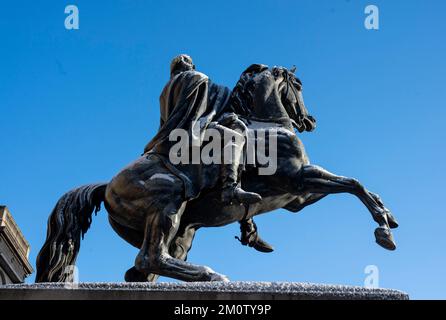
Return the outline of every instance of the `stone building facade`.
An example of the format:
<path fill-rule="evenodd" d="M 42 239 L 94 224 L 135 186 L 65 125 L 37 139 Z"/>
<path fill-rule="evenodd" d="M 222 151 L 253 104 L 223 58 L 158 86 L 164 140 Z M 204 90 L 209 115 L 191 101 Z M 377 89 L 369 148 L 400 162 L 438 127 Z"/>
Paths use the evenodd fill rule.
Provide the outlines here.
<path fill-rule="evenodd" d="M 7 207 L 3 206 L 0 206 L 0 284 L 20 283 L 24 282 L 25 278 L 33 272 L 33 269 L 28 260 L 30 247 L 11 215 Z"/>

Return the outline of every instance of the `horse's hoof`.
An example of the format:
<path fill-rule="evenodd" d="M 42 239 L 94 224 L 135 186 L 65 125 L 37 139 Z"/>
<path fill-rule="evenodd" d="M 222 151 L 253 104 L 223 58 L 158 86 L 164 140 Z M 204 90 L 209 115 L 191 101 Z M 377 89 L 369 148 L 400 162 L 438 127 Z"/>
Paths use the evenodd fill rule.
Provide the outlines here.
<path fill-rule="evenodd" d="M 143 273 L 139 271 L 134 267 L 132 267 L 125 273 L 125 277 L 124 277 L 126 282 L 146 282 L 148 281 L 147 276 Z"/>
<path fill-rule="evenodd" d="M 229 278 L 224 275 L 216 273 L 212 274 L 211 273 L 210 280 L 208 281 L 215 282 L 228 282 L 230 281 Z"/>
<path fill-rule="evenodd" d="M 384 248 L 392 251 L 396 249 L 396 245 L 394 241 L 393 236 L 389 228 L 383 227 L 377 227 L 374 232 L 377 244 L 378 244 Z"/>

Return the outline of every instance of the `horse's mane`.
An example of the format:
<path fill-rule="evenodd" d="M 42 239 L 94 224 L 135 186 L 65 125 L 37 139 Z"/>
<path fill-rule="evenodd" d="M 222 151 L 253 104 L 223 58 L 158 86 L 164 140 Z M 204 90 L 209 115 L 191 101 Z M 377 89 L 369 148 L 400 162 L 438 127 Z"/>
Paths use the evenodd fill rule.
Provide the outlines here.
<path fill-rule="evenodd" d="M 249 116 L 251 113 L 250 106 L 252 106 L 253 98 L 253 94 L 254 76 L 269 69 L 268 66 L 261 64 L 254 64 L 250 66 L 242 73 L 231 94 L 230 100 L 230 104 L 234 112 L 243 116 Z M 272 74 L 276 79 L 280 76 L 283 76 L 288 91 L 290 85 L 296 88 L 302 85 L 301 81 L 296 77 L 293 70 L 289 70 L 284 67 L 278 67 L 276 66 L 270 69 Z"/>

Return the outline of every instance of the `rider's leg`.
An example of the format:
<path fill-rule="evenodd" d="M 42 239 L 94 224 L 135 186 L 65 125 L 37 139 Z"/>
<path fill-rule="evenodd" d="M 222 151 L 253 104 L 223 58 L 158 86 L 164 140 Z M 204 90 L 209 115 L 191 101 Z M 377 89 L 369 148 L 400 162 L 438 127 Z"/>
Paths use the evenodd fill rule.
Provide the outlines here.
<path fill-rule="evenodd" d="M 335 175 L 317 166 L 309 165 L 303 167 L 301 171 L 301 183 L 302 191 L 321 194 L 346 193 L 350 193 L 357 196 L 361 200 L 371 213 L 374 220 L 380 225 L 375 231 L 376 242 L 387 249 L 392 250 L 396 248 L 389 226 L 388 215 L 389 211 L 376 201 L 376 195 L 372 195 L 363 185 L 359 183 L 356 179 Z"/>
<path fill-rule="evenodd" d="M 219 131 L 222 136 L 223 148 L 222 156 L 221 173 L 222 185 L 223 189 L 222 194 L 222 200 L 223 204 L 230 204 L 235 201 L 240 204 L 248 205 L 261 201 L 261 197 L 257 193 L 247 192 L 241 188 L 241 174 L 244 165 L 243 161 L 245 141 L 245 135 L 248 130 L 246 126 L 238 117 L 235 113 L 227 113 L 218 119 L 218 123 L 214 126 Z"/>
<path fill-rule="evenodd" d="M 247 205 L 261 201 L 261 197 L 259 194 L 245 191 L 240 187 L 242 168 L 240 162 L 243 156 L 243 151 L 245 144 L 244 136 L 248 129 L 244 123 L 234 114 L 226 114 L 219 122 L 218 128 L 225 138 L 228 134 L 234 136 L 235 141 L 223 139 L 226 144 L 224 149 L 223 160 L 221 167 L 221 176 L 223 181 L 222 200 L 223 203 L 230 203 L 234 200 L 240 203 Z M 245 219 L 240 222 L 241 236 L 241 243 L 252 247 L 261 252 L 273 252 L 273 247 L 263 240 L 259 236 L 253 219 Z M 232 154 L 229 163 L 225 162 L 225 157 L 228 153 Z"/>
<path fill-rule="evenodd" d="M 241 187 L 241 180 L 240 178 L 243 167 L 243 152 L 245 144 L 243 131 L 238 126 L 239 122 L 243 124 L 240 120 L 236 119 L 232 123 L 228 123 L 228 127 L 222 129 L 224 146 L 223 150 L 221 170 L 222 186 L 222 200 L 223 204 L 230 204 L 234 202 L 247 205 L 256 203 L 261 201 L 261 196 L 256 193 L 244 191 Z M 220 129 L 223 127 L 219 126 Z"/>

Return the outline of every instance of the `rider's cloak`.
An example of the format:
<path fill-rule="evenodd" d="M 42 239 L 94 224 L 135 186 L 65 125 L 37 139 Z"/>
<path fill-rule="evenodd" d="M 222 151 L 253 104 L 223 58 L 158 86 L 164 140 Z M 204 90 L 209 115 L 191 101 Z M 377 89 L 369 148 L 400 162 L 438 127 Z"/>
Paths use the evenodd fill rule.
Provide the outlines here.
<path fill-rule="evenodd" d="M 182 179 L 185 185 L 185 195 L 187 199 L 195 198 L 204 187 L 208 187 L 215 183 L 215 174 L 211 176 L 204 168 L 203 164 L 186 164 L 172 165 L 168 158 L 170 148 L 178 142 L 176 141 L 169 141 L 169 134 L 175 129 L 182 129 L 188 132 L 191 138 L 193 128 L 200 128 L 199 132 L 201 136 L 208 127 L 210 123 L 216 120 L 225 110 L 228 104 L 231 93 L 229 88 L 214 83 L 204 74 L 194 70 L 190 70 L 178 74 L 172 77 L 164 88 L 160 97 L 160 103 L 161 115 L 159 132 L 155 136 L 146 146 L 144 150 L 145 155 L 154 154 L 160 157 L 171 172 Z"/>

